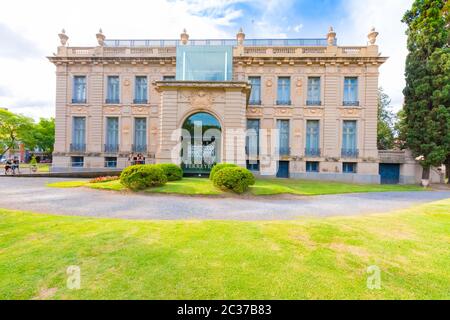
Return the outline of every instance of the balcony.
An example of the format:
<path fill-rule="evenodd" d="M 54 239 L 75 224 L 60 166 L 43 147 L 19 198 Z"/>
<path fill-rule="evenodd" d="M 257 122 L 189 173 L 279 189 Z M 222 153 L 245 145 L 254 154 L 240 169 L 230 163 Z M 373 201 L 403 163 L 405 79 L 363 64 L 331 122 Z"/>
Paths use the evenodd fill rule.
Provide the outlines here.
<path fill-rule="evenodd" d="M 359 101 L 343 101 L 343 106 L 357 106 L 355 107 L 359 106 Z"/>
<path fill-rule="evenodd" d="M 306 103 L 307 106 L 321 106 L 322 104 L 320 100 L 307 100 Z"/>
<path fill-rule="evenodd" d="M 148 102 L 148 100 L 146 99 L 134 99 L 133 102 L 133 104 L 147 104 Z"/>
<path fill-rule="evenodd" d="M 249 103 L 249 105 L 254 105 L 258 106 L 261 105 L 261 100 L 250 100 Z"/>
<path fill-rule="evenodd" d="M 71 143 L 70 146 L 70 152 L 85 152 L 86 150 L 86 144 Z"/>
<path fill-rule="evenodd" d="M 305 148 L 305 156 L 310 158 L 319 157 L 321 156 L 321 149 L 319 148 Z"/>
<path fill-rule="evenodd" d="M 341 151 L 341 156 L 344 158 L 358 158 L 359 154 L 359 150 L 357 149 L 350 149 L 342 148 Z"/>
<path fill-rule="evenodd" d="M 139 153 L 146 153 L 147 151 L 147 145 L 134 145 L 133 143 L 132 148 L 132 152 Z"/>
<path fill-rule="evenodd" d="M 72 100 L 72 104 L 86 104 L 86 99 L 82 99 L 74 98 Z"/>
<path fill-rule="evenodd" d="M 117 144 L 105 144 L 104 147 L 104 152 L 109 153 L 117 153 L 119 149 L 119 145 Z"/>
<path fill-rule="evenodd" d="M 286 106 L 290 106 L 291 104 L 291 100 L 277 100 L 276 103 L 276 105 Z"/>
<path fill-rule="evenodd" d="M 115 98 L 113 99 L 107 98 L 105 101 L 106 104 L 120 104 L 120 99 L 115 99 Z"/>

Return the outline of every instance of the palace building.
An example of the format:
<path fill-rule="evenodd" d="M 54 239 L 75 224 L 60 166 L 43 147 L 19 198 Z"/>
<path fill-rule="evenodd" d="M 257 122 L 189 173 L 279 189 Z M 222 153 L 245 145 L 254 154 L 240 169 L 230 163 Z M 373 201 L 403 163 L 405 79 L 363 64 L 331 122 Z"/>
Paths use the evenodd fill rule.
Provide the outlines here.
<path fill-rule="evenodd" d="M 207 173 L 215 162 L 234 162 L 261 175 L 310 179 L 334 180 L 365 183 L 380 183 L 379 165 L 380 157 L 377 148 L 377 98 L 379 67 L 388 59 L 380 55 L 376 40 L 378 33 L 373 29 L 369 32 L 367 46 L 342 46 L 337 43 L 336 33 L 331 28 L 323 39 L 247 39 L 242 29 L 237 33 L 235 39 L 214 39 L 192 40 L 185 30 L 177 40 L 121 40 L 107 39 L 101 30 L 96 35 L 98 46 L 84 47 L 72 47 L 67 45 L 68 37 L 64 31 L 60 34 L 61 46 L 49 59 L 56 67 L 56 139 L 53 160 L 54 169 L 72 167 L 88 170 L 99 168 L 121 168 L 132 164 L 138 154 L 145 163 L 173 162 L 182 165 L 186 173 L 197 174 Z"/>

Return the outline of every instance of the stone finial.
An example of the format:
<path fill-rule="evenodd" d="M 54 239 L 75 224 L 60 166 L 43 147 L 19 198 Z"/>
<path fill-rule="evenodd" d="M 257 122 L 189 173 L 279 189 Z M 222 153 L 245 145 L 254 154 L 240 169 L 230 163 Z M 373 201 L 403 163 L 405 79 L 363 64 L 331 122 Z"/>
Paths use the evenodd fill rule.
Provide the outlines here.
<path fill-rule="evenodd" d="M 103 33 L 101 28 L 100 28 L 98 33 L 96 34 L 96 38 L 99 46 L 104 46 L 104 42 L 106 37 L 105 36 Z"/>
<path fill-rule="evenodd" d="M 373 26 L 368 35 L 368 37 L 370 45 L 375 45 L 377 37 L 380 34 L 375 30 L 375 26 L 374 28 Z"/>
<path fill-rule="evenodd" d="M 65 46 L 69 38 L 66 34 L 65 29 L 62 29 L 61 33 L 58 34 L 62 46 Z"/>
<path fill-rule="evenodd" d="M 329 31 L 327 34 L 327 40 L 328 46 L 333 46 L 335 45 L 336 37 L 336 32 L 334 30 L 332 26 L 330 26 Z"/>
<path fill-rule="evenodd" d="M 187 44 L 187 43 L 189 39 L 189 35 L 187 33 L 186 29 L 183 29 L 183 31 L 180 36 L 182 44 L 185 44 L 183 45 Z"/>
<path fill-rule="evenodd" d="M 243 31 L 242 27 L 241 27 L 236 35 L 237 40 L 238 44 L 239 45 L 243 45 L 245 38 L 245 33 Z"/>

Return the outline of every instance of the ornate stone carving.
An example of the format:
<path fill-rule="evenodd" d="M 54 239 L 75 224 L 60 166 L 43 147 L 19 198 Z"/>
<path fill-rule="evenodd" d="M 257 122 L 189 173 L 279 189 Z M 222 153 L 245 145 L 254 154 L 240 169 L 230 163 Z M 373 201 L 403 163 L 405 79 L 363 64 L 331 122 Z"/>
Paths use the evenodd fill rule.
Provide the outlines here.
<path fill-rule="evenodd" d="M 212 93 L 206 92 L 204 90 L 200 90 L 196 92 L 193 92 L 190 96 L 190 104 L 192 108 L 209 108 L 212 106 L 213 98 L 211 94 Z"/>
<path fill-rule="evenodd" d="M 238 44 L 239 45 L 243 45 L 245 38 L 245 33 L 243 31 L 242 26 L 239 30 L 239 31 L 236 35 L 237 40 Z"/>
<path fill-rule="evenodd" d="M 346 107 L 344 108 L 340 108 L 340 113 L 342 117 L 359 117 L 360 115 L 360 109 L 358 108 L 350 108 Z"/>
<path fill-rule="evenodd" d="M 268 87 L 272 87 L 273 83 L 271 79 L 268 79 L 266 82 L 266 86 Z"/>
<path fill-rule="evenodd" d="M 376 31 L 374 27 L 370 30 L 370 34 L 369 32 L 368 37 L 370 45 L 375 45 L 377 37 L 379 33 L 377 32 Z"/>
<path fill-rule="evenodd" d="M 62 46 L 65 46 L 69 38 L 66 34 L 65 29 L 62 29 L 61 33 L 58 34 Z"/>
<path fill-rule="evenodd" d="M 262 116 L 263 114 L 263 109 L 261 108 L 251 107 L 247 109 L 247 116 Z"/>
<path fill-rule="evenodd" d="M 105 36 L 102 32 L 102 29 L 100 28 L 98 33 L 96 34 L 96 38 L 99 46 L 104 46 L 104 42 L 106 37 Z"/>
<path fill-rule="evenodd" d="M 182 44 L 186 45 L 189 39 L 189 35 L 187 34 L 186 29 L 183 29 L 183 31 L 180 35 L 180 37 Z"/>
<path fill-rule="evenodd" d="M 132 107 L 132 114 L 140 114 L 138 115 L 148 114 L 148 107 L 136 106 L 137 107 Z"/>
<path fill-rule="evenodd" d="M 292 109 L 290 108 L 276 108 L 275 111 L 275 115 L 278 116 L 292 116 Z"/>
<path fill-rule="evenodd" d="M 333 28 L 333 27 L 330 26 L 329 31 L 327 35 L 327 40 L 328 46 L 334 46 L 334 45 L 336 38 L 336 33 Z"/>
<path fill-rule="evenodd" d="M 307 116 L 322 116 L 323 114 L 323 108 L 320 108 L 308 107 L 304 109 L 304 115 Z"/>

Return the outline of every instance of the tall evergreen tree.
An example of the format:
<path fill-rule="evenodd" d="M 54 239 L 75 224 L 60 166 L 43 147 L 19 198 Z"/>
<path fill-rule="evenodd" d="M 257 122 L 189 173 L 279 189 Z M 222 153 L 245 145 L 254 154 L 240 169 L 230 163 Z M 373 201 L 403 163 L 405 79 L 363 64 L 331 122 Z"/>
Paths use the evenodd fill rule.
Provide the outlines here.
<path fill-rule="evenodd" d="M 404 126 L 406 130 L 406 143 L 416 156 L 423 156 L 421 163 L 423 167 L 423 178 L 428 180 L 431 166 L 440 165 L 450 158 L 450 61 L 448 0 L 415 0 L 412 7 L 404 16 L 403 21 L 407 24 L 408 46 L 409 53 L 406 62 L 405 74 L 406 78 L 404 114 Z"/>

